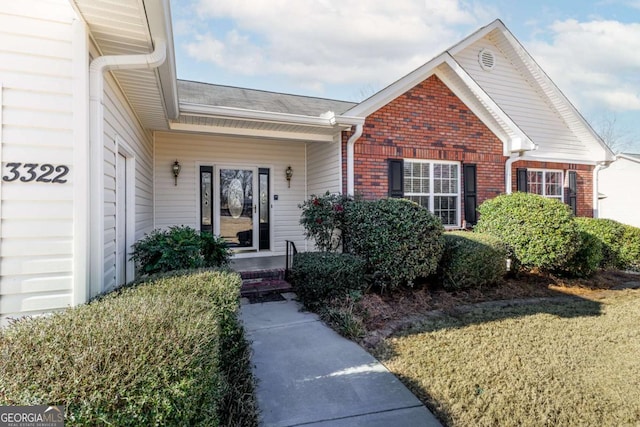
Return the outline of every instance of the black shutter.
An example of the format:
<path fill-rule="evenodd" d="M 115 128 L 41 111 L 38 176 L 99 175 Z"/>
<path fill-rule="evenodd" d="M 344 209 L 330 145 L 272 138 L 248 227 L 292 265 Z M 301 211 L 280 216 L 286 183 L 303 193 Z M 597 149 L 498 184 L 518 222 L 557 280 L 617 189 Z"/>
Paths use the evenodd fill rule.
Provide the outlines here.
<path fill-rule="evenodd" d="M 519 168 L 516 170 L 517 174 L 517 191 L 522 192 L 528 192 L 528 178 L 527 169 L 525 168 Z"/>
<path fill-rule="evenodd" d="M 404 198 L 404 174 L 403 159 L 388 159 L 388 193 L 389 197 L 398 198 Z"/>
<path fill-rule="evenodd" d="M 464 194 L 464 219 L 468 225 L 475 225 L 477 222 L 477 169 L 476 164 L 463 164 Z"/>
<path fill-rule="evenodd" d="M 568 185 L 566 197 L 566 203 L 570 206 L 572 211 L 574 215 L 577 215 L 577 173 L 574 171 L 568 171 Z"/>

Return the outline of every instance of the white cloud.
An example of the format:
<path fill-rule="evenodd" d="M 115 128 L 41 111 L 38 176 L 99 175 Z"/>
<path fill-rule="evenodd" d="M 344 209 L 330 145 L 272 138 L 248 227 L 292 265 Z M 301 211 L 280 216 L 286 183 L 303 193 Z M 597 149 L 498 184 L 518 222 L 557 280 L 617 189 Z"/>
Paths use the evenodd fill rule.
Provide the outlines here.
<path fill-rule="evenodd" d="M 627 24 L 616 21 L 606 20 L 579 22 L 575 20 L 555 21 L 549 29 L 551 33 L 550 41 L 536 41 L 528 44 L 531 53 L 559 87 L 580 107 L 590 109 L 599 107 L 615 111 L 623 111 L 640 110 L 640 34 L 640 24 L 633 23 Z"/>
<path fill-rule="evenodd" d="M 488 22 L 491 12 L 477 2 L 472 3 L 459 0 L 432 1 L 428 0 L 269 0 L 199 0 L 195 9 L 200 19 L 209 19 L 212 25 L 232 22 L 232 27 L 223 33 L 199 32 L 184 46 L 190 56 L 198 60 L 211 62 L 225 70 L 246 75 L 276 75 L 297 83 L 299 87 L 312 88 L 321 93 L 323 83 L 369 85 L 380 87 L 408 73 L 457 41 L 472 29 Z"/>

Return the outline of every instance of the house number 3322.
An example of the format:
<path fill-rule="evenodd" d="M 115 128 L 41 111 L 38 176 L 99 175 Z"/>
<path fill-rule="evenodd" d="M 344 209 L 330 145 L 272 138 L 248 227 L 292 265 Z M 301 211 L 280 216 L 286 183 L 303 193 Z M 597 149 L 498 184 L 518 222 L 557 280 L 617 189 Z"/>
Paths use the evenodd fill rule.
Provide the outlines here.
<path fill-rule="evenodd" d="M 3 181 L 8 182 L 16 181 L 21 182 L 31 182 L 31 181 L 47 183 L 54 183 L 63 184 L 67 182 L 67 179 L 63 179 L 69 172 L 69 167 L 65 165 L 60 165 L 56 166 L 49 164 L 27 163 L 12 162 L 5 165 L 8 170 L 8 173 L 2 177 Z"/>

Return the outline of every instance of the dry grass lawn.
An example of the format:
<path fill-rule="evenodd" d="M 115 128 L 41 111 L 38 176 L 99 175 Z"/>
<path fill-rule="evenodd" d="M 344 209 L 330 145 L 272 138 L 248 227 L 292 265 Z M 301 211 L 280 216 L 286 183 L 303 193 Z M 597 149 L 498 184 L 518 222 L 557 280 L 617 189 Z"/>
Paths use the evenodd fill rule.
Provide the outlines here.
<path fill-rule="evenodd" d="M 640 426 L 640 290 L 620 290 L 581 296 L 572 301 L 541 302 L 536 304 L 501 308 L 482 308 L 466 313 L 433 317 L 407 331 L 384 340 L 374 350 L 374 354 L 412 390 L 447 426 Z"/>

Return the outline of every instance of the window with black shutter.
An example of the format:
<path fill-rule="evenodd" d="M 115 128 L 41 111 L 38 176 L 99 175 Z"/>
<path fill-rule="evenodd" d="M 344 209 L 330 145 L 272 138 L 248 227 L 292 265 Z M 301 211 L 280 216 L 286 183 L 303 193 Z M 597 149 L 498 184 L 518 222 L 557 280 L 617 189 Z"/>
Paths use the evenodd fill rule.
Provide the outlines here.
<path fill-rule="evenodd" d="M 476 164 L 463 164 L 464 194 L 464 218 L 468 225 L 475 225 L 477 222 L 477 168 Z"/>
<path fill-rule="evenodd" d="M 388 193 L 389 197 L 398 198 L 404 198 L 404 172 L 403 159 L 388 159 Z"/>
<path fill-rule="evenodd" d="M 518 168 L 516 172 L 517 172 L 517 191 L 522 192 L 528 192 L 528 176 L 527 169 L 525 168 Z"/>

